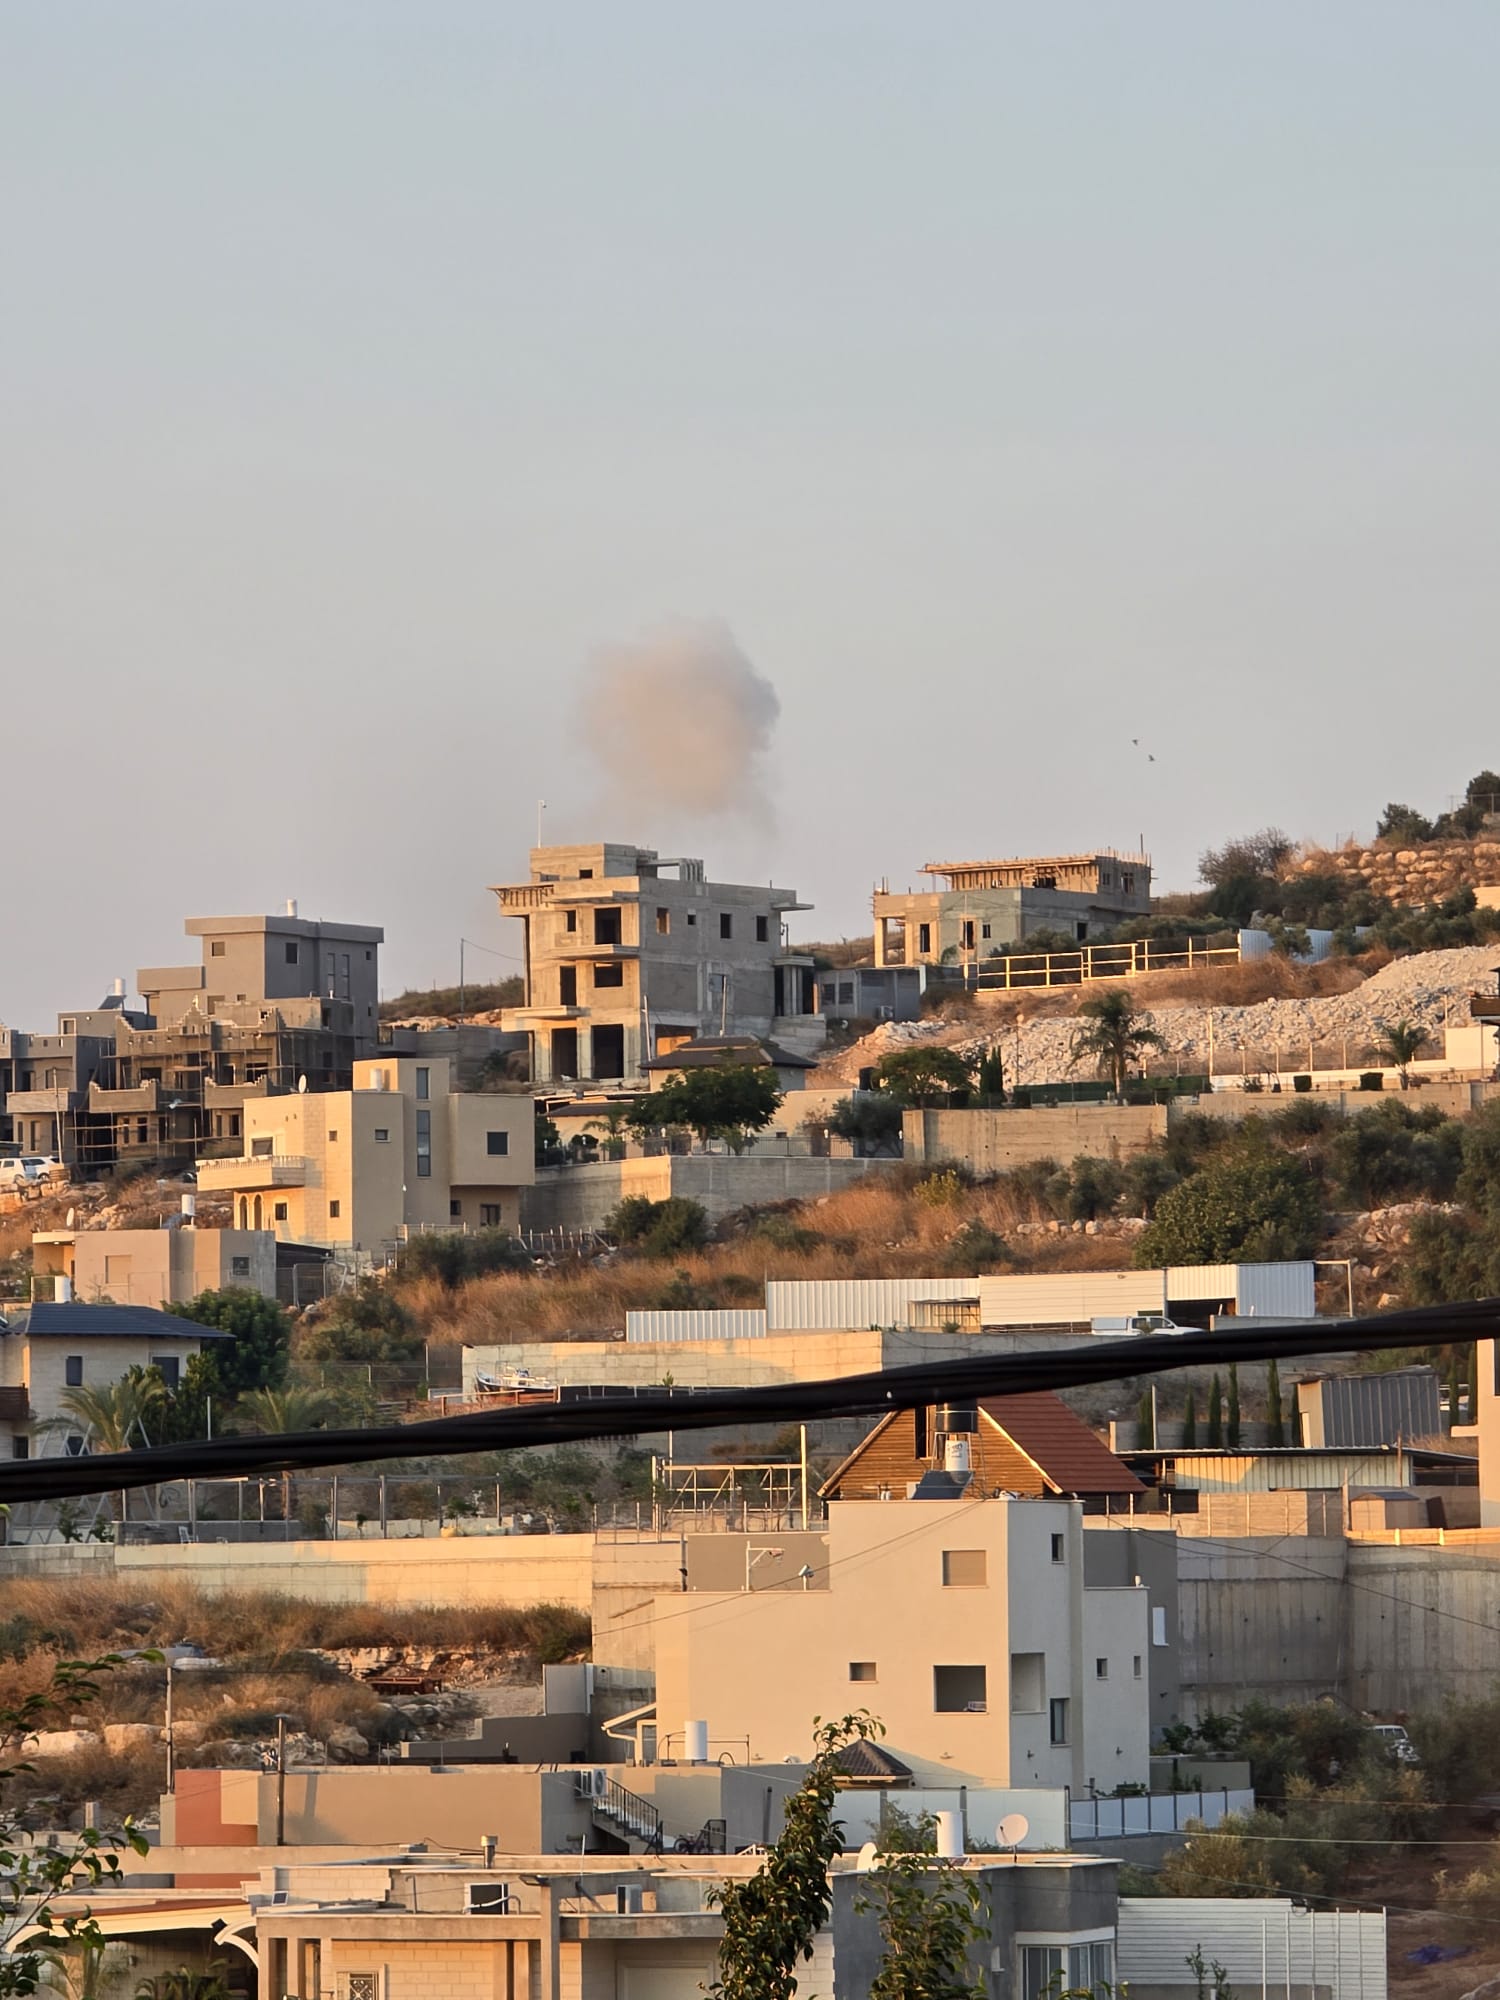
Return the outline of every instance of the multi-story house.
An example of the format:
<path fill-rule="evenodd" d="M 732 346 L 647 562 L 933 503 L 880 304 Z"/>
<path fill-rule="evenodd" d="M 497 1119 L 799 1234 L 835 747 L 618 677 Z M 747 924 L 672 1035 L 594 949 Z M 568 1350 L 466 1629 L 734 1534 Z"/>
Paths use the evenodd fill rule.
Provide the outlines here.
<path fill-rule="evenodd" d="M 239 1156 L 201 1160 L 198 1171 L 201 1191 L 230 1197 L 239 1229 L 269 1229 L 282 1241 L 374 1252 L 422 1229 L 517 1227 L 521 1188 L 535 1179 L 534 1111 L 527 1094 L 455 1092 L 449 1059 L 389 1055 L 355 1062 L 352 1088 L 246 1100 L 242 1148 Z"/>
<path fill-rule="evenodd" d="M 785 919 L 805 907 L 789 889 L 708 882 L 701 860 L 663 858 L 652 850 L 612 843 L 533 848 L 529 882 L 495 888 L 502 914 L 520 919 L 524 929 L 525 1001 L 504 1015 L 504 1025 L 528 1034 L 534 1082 L 638 1079 L 646 1062 L 700 1036 L 766 1035 L 804 1052 L 821 1041 L 827 1026 L 816 1013 L 812 959 L 789 948 Z"/>
<path fill-rule="evenodd" d="M 1151 865 L 1148 855 L 1101 850 L 1094 853 L 973 862 L 925 863 L 922 872 L 945 886 L 924 891 L 893 892 L 883 885 L 873 896 L 875 964 L 883 966 L 977 962 L 1037 931 L 1060 932 L 1083 943 L 1129 919 L 1151 913 Z"/>

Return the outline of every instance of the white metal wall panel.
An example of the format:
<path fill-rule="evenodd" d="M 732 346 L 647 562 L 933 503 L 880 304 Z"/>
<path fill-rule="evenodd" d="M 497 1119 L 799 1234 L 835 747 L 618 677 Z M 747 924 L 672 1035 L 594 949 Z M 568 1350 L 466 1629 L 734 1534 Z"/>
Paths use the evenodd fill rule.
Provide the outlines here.
<path fill-rule="evenodd" d="M 1414 1471 L 1409 1454 L 1350 1453 L 1333 1451 L 1302 1450 L 1228 1455 L 1174 1454 L 1174 1475 L 1177 1485 L 1203 1492 L 1258 1493 L 1290 1489 L 1302 1491 L 1335 1490 L 1347 1486 L 1406 1486 L 1414 1483 Z"/>
<path fill-rule="evenodd" d="M 985 1326 L 1066 1325 L 1098 1318 L 1164 1311 L 1166 1293 L 1162 1270 L 1146 1271 L 1105 1271 L 981 1277 L 978 1281 L 981 1323 Z"/>
<path fill-rule="evenodd" d="M 811 1330 L 858 1330 L 907 1324 L 913 1301 L 974 1299 L 980 1282 L 972 1278 L 933 1278 L 805 1281 L 769 1281 L 766 1286 L 766 1319 L 769 1332 Z"/>
<path fill-rule="evenodd" d="M 1315 1266 L 1309 1262 L 1249 1264 L 1239 1267 L 1238 1312 L 1240 1316 L 1251 1315 L 1267 1318 L 1305 1319 L 1316 1317 Z"/>
<path fill-rule="evenodd" d="M 1185 1303 L 1232 1300 L 1237 1313 L 1274 1318 L 1310 1318 L 1315 1316 L 1314 1267 L 1310 1261 L 1170 1267 L 1165 1274 L 1168 1298 Z"/>
<path fill-rule="evenodd" d="M 762 1309 L 705 1309 L 688 1311 L 629 1311 L 626 1317 L 626 1342 L 709 1341 L 766 1337 L 768 1316 Z"/>
<path fill-rule="evenodd" d="M 1335 2000 L 1386 2000 L 1386 1920 L 1383 1912 L 1308 1912 L 1285 1899 L 1121 1898 L 1118 1905 L 1117 1974 L 1120 1981 L 1191 1988 L 1192 1978 L 1184 1959 L 1193 1949 L 1222 1964 L 1236 1989 L 1280 1994 L 1290 1987 L 1328 1987 Z"/>

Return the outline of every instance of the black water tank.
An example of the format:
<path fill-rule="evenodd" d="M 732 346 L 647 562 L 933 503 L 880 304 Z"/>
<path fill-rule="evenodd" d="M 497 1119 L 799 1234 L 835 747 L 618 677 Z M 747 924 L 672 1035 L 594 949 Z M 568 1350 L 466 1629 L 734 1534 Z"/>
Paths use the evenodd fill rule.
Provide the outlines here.
<path fill-rule="evenodd" d="M 946 1403 L 936 1407 L 934 1414 L 934 1429 L 936 1434 L 954 1436 L 978 1435 L 978 1405 L 971 1403 Z"/>

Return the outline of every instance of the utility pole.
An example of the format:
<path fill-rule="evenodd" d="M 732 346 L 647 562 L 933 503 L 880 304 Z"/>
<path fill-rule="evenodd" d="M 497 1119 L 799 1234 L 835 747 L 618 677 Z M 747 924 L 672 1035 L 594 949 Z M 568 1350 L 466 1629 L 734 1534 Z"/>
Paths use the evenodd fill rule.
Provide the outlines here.
<path fill-rule="evenodd" d="M 276 1846 L 280 1847 L 285 1845 L 285 1789 L 286 1767 L 286 1726 L 287 1718 L 284 1713 L 276 1716 L 277 1730 L 277 1746 L 276 1750 L 277 1772 Z"/>

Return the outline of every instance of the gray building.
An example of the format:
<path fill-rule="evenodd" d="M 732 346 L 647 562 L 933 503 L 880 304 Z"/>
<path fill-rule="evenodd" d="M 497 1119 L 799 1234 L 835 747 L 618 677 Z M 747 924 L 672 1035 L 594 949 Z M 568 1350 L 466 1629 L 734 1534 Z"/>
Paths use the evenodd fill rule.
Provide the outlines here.
<path fill-rule="evenodd" d="M 873 896 L 876 966 L 979 962 L 1039 931 L 1058 932 L 1081 944 L 1132 918 L 1151 913 L 1151 863 L 1147 855 L 1100 850 L 1091 853 L 972 862 L 925 863 L 922 872 L 944 886 L 922 891 L 893 892 L 884 884 Z"/>

